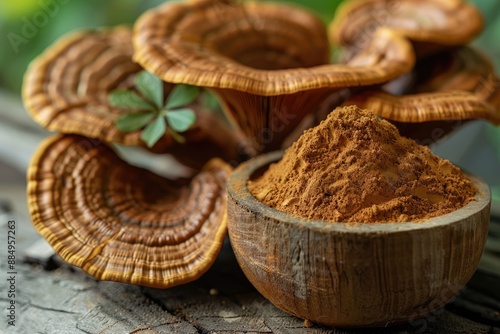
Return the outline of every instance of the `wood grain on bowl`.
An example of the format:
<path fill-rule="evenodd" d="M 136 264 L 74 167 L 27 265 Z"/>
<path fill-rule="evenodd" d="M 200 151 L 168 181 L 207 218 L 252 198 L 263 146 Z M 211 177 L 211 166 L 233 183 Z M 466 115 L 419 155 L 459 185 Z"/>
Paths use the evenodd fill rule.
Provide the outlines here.
<path fill-rule="evenodd" d="M 266 206 L 255 199 L 247 189 L 247 181 L 254 175 L 283 156 L 281 152 L 275 152 L 255 159 L 241 165 L 233 174 L 228 183 L 229 235 L 237 260 L 248 278 L 261 294 L 279 308 L 298 317 L 311 320 L 319 324 L 347 327 L 383 326 L 415 320 L 437 310 L 449 301 L 469 280 L 477 267 L 486 241 L 489 218 L 490 194 L 487 185 L 479 179 L 468 175 L 478 189 L 474 200 L 462 208 L 448 214 L 420 222 L 371 224 L 351 223 L 334 223 L 296 218 Z"/>

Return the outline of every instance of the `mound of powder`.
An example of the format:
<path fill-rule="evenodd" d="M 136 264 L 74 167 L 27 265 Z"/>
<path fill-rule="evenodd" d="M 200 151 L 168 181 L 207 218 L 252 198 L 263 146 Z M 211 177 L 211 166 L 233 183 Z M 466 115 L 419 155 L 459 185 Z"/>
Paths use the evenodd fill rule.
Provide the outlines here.
<path fill-rule="evenodd" d="M 256 198 L 267 205 L 292 215 L 310 219 L 316 219 L 334 222 L 357 222 L 364 223 L 417 221 L 451 212 L 465 205 L 473 199 L 477 191 L 474 185 L 451 163 L 436 156 L 426 147 L 421 146 L 412 140 L 400 136 L 397 129 L 388 122 L 367 111 L 353 106 L 335 109 L 318 127 L 307 130 L 285 153 L 282 160 L 274 164 L 257 180 L 249 181 L 248 188 Z"/>

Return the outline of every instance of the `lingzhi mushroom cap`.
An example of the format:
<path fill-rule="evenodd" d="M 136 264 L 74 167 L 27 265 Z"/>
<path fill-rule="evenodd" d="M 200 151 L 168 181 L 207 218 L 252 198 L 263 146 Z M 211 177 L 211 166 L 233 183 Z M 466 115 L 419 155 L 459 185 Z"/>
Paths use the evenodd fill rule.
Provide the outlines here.
<path fill-rule="evenodd" d="M 387 30 L 378 30 L 372 42 L 363 52 L 346 64 L 328 64 L 329 45 L 324 24 L 314 15 L 303 9 L 287 5 L 257 2 L 240 2 L 208 0 L 168 3 L 151 10 L 139 18 L 134 27 L 134 59 L 149 71 L 168 82 L 210 87 L 220 96 L 227 112 L 242 129 L 257 152 L 276 149 L 287 135 L 307 113 L 312 113 L 331 92 L 338 88 L 376 84 L 388 81 L 410 70 L 415 62 L 411 44 L 397 34 Z M 263 129 L 269 132 L 267 136 L 262 134 Z"/>
<path fill-rule="evenodd" d="M 131 88 L 134 77 L 142 68 L 132 61 L 131 31 L 124 26 L 111 29 L 91 30 L 72 33 L 63 37 L 51 46 L 31 63 L 25 75 L 23 86 L 23 98 L 26 108 L 34 120 L 48 130 L 84 135 L 93 138 L 130 145 L 140 145 L 139 132 L 127 133 L 119 131 L 114 124 L 115 119 L 126 111 L 111 106 L 108 102 L 108 92 L 118 88 Z M 168 147 L 173 140 L 166 137 Z"/>
<path fill-rule="evenodd" d="M 354 0 L 343 3 L 339 8 L 329 28 L 329 36 L 334 43 L 361 49 L 370 41 L 378 27 L 387 27 L 401 34 L 412 41 L 418 55 L 422 55 L 440 49 L 440 46 L 454 46 L 466 44 L 482 31 L 484 24 L 481 14 L 474 6 L 462 0 Z"/>
<path fill-rule="evenodd" d="M 367 90 L 353 96 L 343 104 L 348 105 L 353 104 L 373 112 L 389 120 L 405 123 L 419 123 L 433 121 L 485 119 L 497 125 L 500 124 L 499 98 L 500 94 L 500 80 L 496 77 L 493 65 L 477 51 L 469 47 L 459 47 L 444 51 L 419 61 L 412 73 L 412 79 L 409 86 L 402 95 L 392 94 L 383 88 Z"/>
<path fill-rule="evenodd" d="M 111 105 L 108 98 L 110 92 L 119 89 L 125 90 L 134 89 L 135 78 L 143 69 L 136 63 L 132 61 L 132 34 L 129 28 L 121 26 L 115 28 L 79 31 L 63 37 L 38 57 L 30 66 L 25 76 L 23 87 L 23 97 L 26 108 L 34 120 L 47 129 L 69 134 L 77 134 L 106 141 L 132 146 L 146 146 L 140 137 L 140 131 L 122 132 L 115 125 L 117 118 L 129 112 Z M 227 160 L 236 159 L 238 141 L 230 130 L 212 114 L 204 109 L 195 101 L 191 106 L 197 115 L 196 123 L 183 134 L 187 144 L 181 146 L 167 132 L 151 149 L 154 153 L 169 152 L 174 154 L 180 151 L 196 166 L 209 160 L 202 152 L 209 152 L 215 156 L 219 156 Z M 165 96 L 169 94 L 175 85 L 164 83 Z M 200 142 L 204 148 L 201 152 L 196 149 Z"/>
<path fill-rule="evenodd" d="M 128 164 L 122 160 L 104 143 L 76 135 L 57 135 L 46 140 L 35 154 L 28 171 L 28 203 L 34 226 L 64 260 L 79 267 L 97 279 L 123 282 L 153 287 L 164 288 L 186 283 L 200 277 L 211 265 L 220 251 L 226 232 L 226 203 L 225 182 L 231 168 L 219 159 L 212 160 L 187 184 L 165 179 L 149 171 Z"/>
<path fill-rule="evenodd" d="M 372 54 L 370 61 L 362 62 L 358 60 L 348 64 L 328 64 L 329 48 L 325 27 L 321 21 L 306 10 L 283 4 L 248 2 L 228 4 L 219 0 L 199 0 L 186 3 L 168 3 L 152 10 L 141 16 L 134 27 L 134 59 L 144 67 L 167 82 L 180 83 L 217 88 L 233 89 L 263 96 L 275 96 L 326 87 L 337 87 L 365 85 L 379 83 L 395 77 L 409 70 L 413 64 L 412 53 L 404 40 L 388 32 L 380 33 L 365 55 Z M 387 59 L 376 61 L 380 54 L 386 55 Z"/>

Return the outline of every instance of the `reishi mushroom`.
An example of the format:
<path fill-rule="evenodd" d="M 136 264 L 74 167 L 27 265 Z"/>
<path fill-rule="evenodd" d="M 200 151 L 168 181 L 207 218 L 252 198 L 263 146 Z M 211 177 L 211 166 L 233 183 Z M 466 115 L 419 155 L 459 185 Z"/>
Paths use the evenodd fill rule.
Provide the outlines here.
<path fill-rule="evenodd" d="M 115 124 L 118 117 L 124 115 L 127 111 L 110 105 L 107 94 L 116 89 L 133 89 L 135 76 L 143 69 L 132 60 L 133 49 L 131 37 L 132 33 L 129 28 L 121 26 L 116 28 L 82 31 L 68 34 L 58 41 L 31 64 L 25 76 L 23 88 L 23 96 L 26 108 L 34 120 L 47 129 L 69 134 L 77 134 L 106 141 L 132 146 L 145 146 L 138 130 L 130 133 L 121 132 Z M 167 152 L 178 156 L 192 167 L 199 167 L 215 155 L 228 160 L 238 160 L 237 149 L 239 142 L 238 136 L 220 120 L 197 103 L 192 103 L 192 109 L 197 113 L 197 120 L 193 127 L 183 134 L 187 143 L 180 146 L 167 132 L 150 150 L 161 154 Z M 168 95 L 175 85 L 164 83 L 165 95 Z M 204 150 L 197 150 L 203 144 Z"/>
<path fill-rule="evenodd" d="M 410 76 L 410 83 L 401 94 L 390 92 L 391 84 L 375 89 L 369 89 L 353 95 L 342 105 L 354 105 L 370 110 L 378 115 L 391 121 L 399 128 L 401 134 L 426 144 L 437 140 L 458 125 L 455 121 L 463 123 L 469 120 L 478 119 L 485 119 L 496 125 L 500 125 L 500 98 L 500 89 L 499 80 L 494 74 L 494 68 L 490 61 L 473 48 L 467 47 L 459 47 L 445 50 L 418 61 Z"/>
<path fill-rule="evenodd" d="M 54 136 L 43 143 L 35 155 L 28 172 L 28 203 L 35 227 L 67 262 L 79 266 L 96 278 L 164 288 L 193 281 L 208 269 L 218 255 L 226 230 L 226 206 L 225 181 L 231 169 L 220 160 L 210 160 L 190 182 L 168 180 L 150 172 L 127 164 L 108 145 L 114 142 L 130 145 L 143 145 L 137 132 L 128 134 L 118 131 L 114 122 L 124 111 L 110 106 L 107 95 L 115 88 L 134 89 L 133 82 L 138 72 L 144 69 L 163 79 L 166 95 L 176 83 L 206 87 L 217 95 L 228 117 L 245 135 L 244 141 L 212 114 L 204 113 L 200 101 L 194 103 L 198 121 L 185 134 L 186 144 L 177 144 L 167 134 L 151 149 L 156 152 L 175 154 L 177 159 L 198 167 L 214 155 L 237 162 L 247 157 L 279 148 L 305 116 L 316 114 L 327 98 L 340 92 L 352 94 L 348 102 L 372 109 L 378 105 L 378 113 L 410 128 L 419 128 L 413 120 L 433 125 L 430 120 L 453 120 L 457 118 L 456 105 L 472 107 L 468 118 L 484 117 L 497 124 L 500 97 L 498 85 L 481 85 L 481 79 L 496 81 L 491 66 L 468 48 L 450 49 L 450 45 L 466 44 L 482 28 L 482 22 L 474 8 L 458 0 L 416 1 L 362 0 L 341 12 L 330 29 L 330 36 L 351 34 L 344 17 L 359 12 L 361 29 L 373 26 L 365 16 L 372 9 L 396 5 L 406 10 L 370 30 L 370 38 L 342 64 L 330 64 L 327 31 L 322 22 L 309 12 L 289 5 L 221 0 L 193 0 L 165 4 L 146 13 L 137 21 L 133 32 L 123 27 L 72 34 L 58 42 L 31 65 L 25 77 L 23 97 L 30 115 L 45 128 L 69 134 Z M 458 98 L 447 112 L 430 108 L 423 113 L 415 103 L 430 93 L 436 101 L 450 101 L 450 97 Z M 432 9 L 431 27 L 412 18 L 413 10 L 419 4 Z M 428 77 L 420 78 L 419 65 L 440 69 Z M 468 23 L 456 25 L 457 37 L 449 30 L 467 16 Z M 411 80 L 407 84 L 391 81 L 404 75 Z M 438 65 L 447 56 L 452 59 L 450 67 Z M 396 95 L 391 87 L 397 84 L 403 96 Z M 415 51 L 420 59 L 416 69 L 410 74 L 416 60 Z M 444 49 L 436 58 L 428 56 Z M 395 109 L 401 104 L 405 106 L 402 112 Z M 479 68 L 469 70 L 472 62 Z"/>
<path fill-rule="evenodd" d="M 219 159 L 212 160 L 188 183 L 165 179 L 147 170 L 132 166 L 123 161 L 105 143 L 74 135 L 56 135 L 43 142 L 30 164 L 28 174 L 28 203 L 34 226 L 64 260 L 82 269 L 97 279 L 117 281 L 159 288 L 170 287 L 197 279 L 211 266 L 220 250 L 225 236 L 227 223 L 225 182 L 231 168 Z"/>
<path fill-rule="evenodd" d="M 378 27 L 387 27 L 404 36 L 412 42 L 418 56 L 423 56 L 450 46 L 464 45 L 470 41 L 482 31 L 484 24 L 481 14 L 473 5 L 462 0 L 351 0 L 343 3 L 337 11 L 334 19 L 329 28 L 329 36 L 335 44 L 346 46 L 354 53 L 365 48 L 373 36 Z"/>
<path fill-rule="evenodd" d="M 396 33 L 382 29 L 377 31 L 371 43 L 354 58 L 345 64 L 328 64 L 329 46 L 325 27 L 321 21 L 309 12 L 289 5 L 252 2 L 242 3 L 212 0 L 197 0 L 189 2 L 168 3 L 153 9 L 141 16 L 134 26 L 134 59 L 146 69 L 167 82 L 180 83 L 211 88 L 218 94 L 227 113 L 233 118 L 247 136 L 246 153 L 251 155 L 279 148 L 286 137 L 308 113 L 314 113 L 325 98 L 338 88 L 376 84 L 388 81 L 410 70 L 414 62 L 414 56 L 410 44 Z"/>

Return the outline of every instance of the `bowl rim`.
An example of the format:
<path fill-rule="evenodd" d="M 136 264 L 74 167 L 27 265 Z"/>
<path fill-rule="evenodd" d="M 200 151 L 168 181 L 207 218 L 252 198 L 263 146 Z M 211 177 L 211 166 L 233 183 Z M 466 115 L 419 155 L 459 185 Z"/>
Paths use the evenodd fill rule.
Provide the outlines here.
<path fill-rule="evenodd" d="M 491 197 L 489 186 L 481 179 L 467 172 L 462 171 L 467 178 L 472 181 L 478 190 L 473 200 L 463 207 L 444 215 L 431 218 L 424 221 L 367 223 L 357 222 L 353 223 L 339 222 L 332 222 L 320 220 L 310 220 L 302 217 L 292 216 L 287 213 L 275 209 L 264 204 L 255 198 L 248 189 L 247 184 L 248 179 L 259 169 L 277 161 L 283 156 L 284 151 L 276 151 L 260 155 L 243 163 L 236 168 L 230 176 L 227 183 L 227 188 L 228 196 L 232 197 L 237 203 L 244 206 L 252 212 L 256 214 L 271 218 L 277 222 L 289 225 L 293 225 L 297 228 L 306 229 L 321 232 L 327 232 L 352 233 L 363 234 L 376 232 L 380 232 L 385 234 L 435 228 L 453 224 L 465 220 L 469 217 L 480 212 L 487 206 L 489 207 L 491 203 Z"/>

